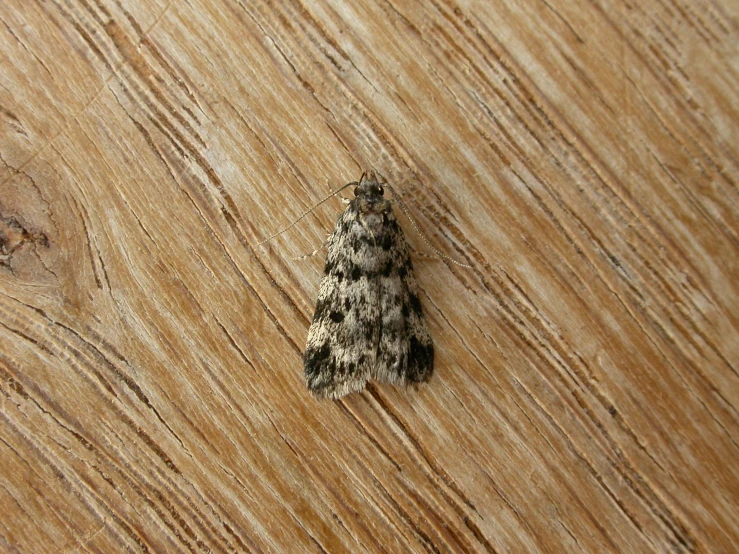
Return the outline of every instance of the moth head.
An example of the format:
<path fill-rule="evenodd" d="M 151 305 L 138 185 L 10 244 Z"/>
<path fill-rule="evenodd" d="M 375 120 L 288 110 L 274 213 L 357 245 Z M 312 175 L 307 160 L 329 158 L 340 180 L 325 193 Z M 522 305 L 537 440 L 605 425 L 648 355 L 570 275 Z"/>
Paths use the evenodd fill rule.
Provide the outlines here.
<path fill-rule="evenodd" d="M 381 177 L 378 177 L 374 171 L 370 170 L 369 172 L 364 172 L 359 182 L 354 190 L 355 197 L 359 197 L 364 196 L 364 197 L 380 199 L 384 193 L 384 189 L 380 183 Z"/>

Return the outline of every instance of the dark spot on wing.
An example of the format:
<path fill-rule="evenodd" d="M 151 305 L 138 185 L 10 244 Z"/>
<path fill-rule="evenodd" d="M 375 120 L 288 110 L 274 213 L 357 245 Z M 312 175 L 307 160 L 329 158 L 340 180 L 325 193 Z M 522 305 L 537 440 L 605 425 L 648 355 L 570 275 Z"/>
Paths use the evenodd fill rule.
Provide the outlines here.
<path fill-rule="evenodd" d="M 420 342 L 416 336 L 411 336 L 409 343 L 408 361 L 407 376 L 408 380 L 417 382 L 426 381 L 429 379 L 433 370 L 434 354 L 433 346 L 431 343 L 425 344 Z"/>
<path fill-rule="evenodd" d="M 392 274 L 393 270 L 393 261 L 392 259 L 388 259 L 385 263 L 380 272 L 381 276 L 388 277 Z"/>
<path fill-rule="evenodd" d="M 385 232 L 382 237 L 381 246 L 384 251 L 388 251 L 393 248 L 395 242 L 395 233 L 389 232 Z"/>
<path fill-rule="evenodd" d="M 323 298 L 318 300 L 314 314 L 313 321 L 317 321 L 322 320 L 324 316 L 326 311 L 329 306 L 329 303 L 326 298 Z"/>
<path fill-rule="evenodd" d="M 398 276 L 404 279 L 410 271 L 412 266 L 411 267 L 411 262 L 410 257 L 406 257 L 404 261 L 399 266 L 397 272 Z"/>
<path fill-rule="evenodd" d="M 332 310 L 329 314 L 329 318 L 335 323 L 339 323 L 343 321 L 345 316 L 342 312 L 334 310 Z"/>
<path fill-rule="evenodd" d="M 416 294 L 411 293 L 409 296 L 409 301 L 410 307 L 414 313 L 420 316 L 422 315 L 422 309 L 420 301 Z"/>
<path fill-rule="evenodd" d="M 309 384 L 322 374 L 334 375 L 335 371 L 335 361 L 332 355 L 330 346 L 326 343 L 317 348 L 307 348 L 304 355 L 304 364 L 306 377 L 308 378 Z"/>
<path fill-rule="evenodd" d="M 356 361 L 350 360 L 349 362 L 343 363 L 339 369 L 338 373 L 345 375 L 350 375 L 356 372 Z"/>

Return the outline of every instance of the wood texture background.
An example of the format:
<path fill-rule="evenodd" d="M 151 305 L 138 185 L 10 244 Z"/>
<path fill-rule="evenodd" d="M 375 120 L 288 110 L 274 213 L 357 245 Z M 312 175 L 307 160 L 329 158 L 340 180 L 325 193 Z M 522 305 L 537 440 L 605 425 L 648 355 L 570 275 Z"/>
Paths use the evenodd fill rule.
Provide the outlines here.
<path fill-rule="evenodd" d="M 739 543 L 739 180 L 738 4 L 729 0 L 562 1 L 382 0 L 376 2 L 209 0 L 7 0 L 0 3 L 0 469 L 0 552 L 735 552 Z M 303 388 L 301 356 L 325 255 L 292 261 L 320 245 L 344 206 L 335 197 L 262 249 L 254 245 L 370 166 L 380 171 L 400 192 L 419 225 L 438 249 L 472 265 L 472 270 L 416 255 L 416 272 L 438 355 L 433 381 L 415 391 L 377 385 L 337 402 L 317 402 Z M 430 251 L 401 214 L 409 242 L 421 253 Z"/>

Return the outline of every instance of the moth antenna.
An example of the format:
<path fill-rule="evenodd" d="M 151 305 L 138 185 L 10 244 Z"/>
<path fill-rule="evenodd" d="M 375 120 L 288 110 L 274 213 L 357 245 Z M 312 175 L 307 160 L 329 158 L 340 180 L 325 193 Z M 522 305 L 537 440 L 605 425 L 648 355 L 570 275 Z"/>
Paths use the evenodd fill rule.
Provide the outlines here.
<path fill-rule="evenodd" d="M 451 262 L 461 267 L 472 268 L 472 266 L 462 263 L 444 254 L 433 246 L 411 216 L 409 211 L 400 197 L 393 187 L 387 183 L 383 183 L 383 186 L 388 188 L 392 193 L 393 197 L 398 201 L 403 211 L 410 221 L 415 230 L 421 237 L 428 247 L 435 252 L 438 256 Z"/>
<path fill-rule="evenodd" d="M 255 247 L 259 247 L 265 243 L 285 232 L 289 230 L 293 227 L 306 216 L 318 207 L 334 196 L 338 194 L 347 187 L 359 185 L 356 181 L 351 183 L 348 183 L 330 194 L 304 212 L 288 226 L 272 235 L 255 245 Z"/>

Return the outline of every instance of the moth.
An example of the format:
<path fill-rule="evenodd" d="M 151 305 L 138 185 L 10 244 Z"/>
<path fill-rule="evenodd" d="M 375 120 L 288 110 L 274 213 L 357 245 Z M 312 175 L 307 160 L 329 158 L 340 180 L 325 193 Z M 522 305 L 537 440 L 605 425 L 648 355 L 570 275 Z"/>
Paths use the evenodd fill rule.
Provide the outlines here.
<path fill-rule="evenodd" d="M 407 243 L 389 201 L 384 198 L 383 180 L 373 171 L 363 173 L 358 183 L 349 183 L 346 187 L 354 185 L 354 197 L 338 220 L 328 242 L 327 258 L 304 356 L 304 368 L 307 387 L 316 397 L 336 399 L 350 393 L 363 390 L 370 379 L 401 385 L 428 381 L 433 372 L 434 348 L 424 316 Z"/>

